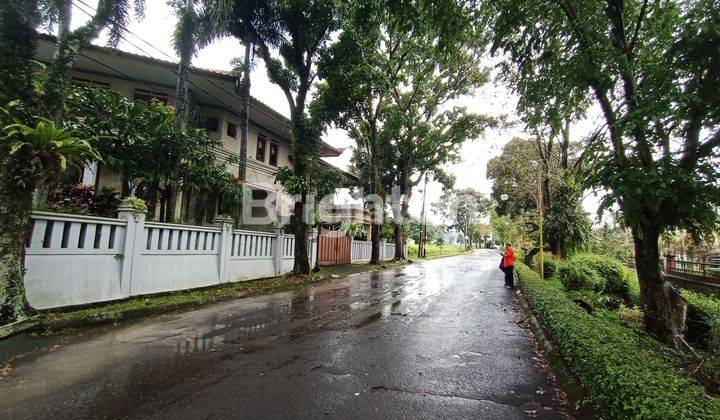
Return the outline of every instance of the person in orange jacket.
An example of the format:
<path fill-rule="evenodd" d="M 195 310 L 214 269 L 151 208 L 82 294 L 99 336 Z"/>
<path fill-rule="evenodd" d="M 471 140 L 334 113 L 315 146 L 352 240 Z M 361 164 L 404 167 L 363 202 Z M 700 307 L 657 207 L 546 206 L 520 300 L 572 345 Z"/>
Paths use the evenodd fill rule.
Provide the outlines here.
<path fill-rule="evenodd" d="M 515 255 L 513 247 L 509 243 L 506 245 L 506 249 L 505 253 L 500 252 L 503 257 L 503 270 L 505 274 L 505 286 L 509 288 L 514 288 L 514 275 Z"/>

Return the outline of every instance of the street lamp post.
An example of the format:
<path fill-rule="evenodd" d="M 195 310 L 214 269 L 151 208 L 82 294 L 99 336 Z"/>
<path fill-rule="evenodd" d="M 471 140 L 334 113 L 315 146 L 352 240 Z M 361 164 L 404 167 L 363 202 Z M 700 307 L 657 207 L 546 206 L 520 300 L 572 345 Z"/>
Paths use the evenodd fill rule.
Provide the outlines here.
<path fill-rule="evenodd" d="M 501 201 L 505 202 L 506 201 L 509 199 L 509 195 L 504 193 L 500 195 L 500 197 Z M 508 231 L 508 239 L 507 237 L 508 242 L 512 243 L 511 232 L 510 228 Z"/>
<path fill-rule="evenodd" d="M 543 207 L 542 184 L 542 173 L 539 171 L 537 178 L 537 193 L 533 194 L 526 190 L 535 199 L 538 212 L 539 230 L 539 265 L 541 278 L 544 278 L 544 254 L 543 221 Z M 506 201 L 509 197 L 507 194 L 502 194 L 500 197 L 502 201 Z"/>

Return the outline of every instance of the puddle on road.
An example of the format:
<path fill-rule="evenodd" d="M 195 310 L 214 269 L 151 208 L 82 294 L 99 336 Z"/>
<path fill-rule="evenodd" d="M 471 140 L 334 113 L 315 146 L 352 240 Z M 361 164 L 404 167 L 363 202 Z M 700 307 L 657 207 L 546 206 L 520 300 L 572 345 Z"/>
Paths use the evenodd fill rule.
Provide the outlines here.
<path fill-rule="evenodd" d="M 240 349 L 242 353 L 247 354 L 251 353 L 276 341 L 280 337 L 275 335 L 264 337 L 255 339 L 242 343 Z"/>
<path fill-rule="evenodd" d="M 354 327 L 358 329 L 362 328 L 375 322 L 381 319 L 382 317 L 382 312 L 378 312 L 357 323 Z"/>

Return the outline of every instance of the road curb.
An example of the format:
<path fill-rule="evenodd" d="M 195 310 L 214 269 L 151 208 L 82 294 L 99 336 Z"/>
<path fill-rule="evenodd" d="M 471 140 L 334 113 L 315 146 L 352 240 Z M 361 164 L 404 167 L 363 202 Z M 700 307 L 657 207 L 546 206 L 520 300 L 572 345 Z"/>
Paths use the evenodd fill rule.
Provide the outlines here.
<path fill-rule="evenodd" d="M 0 340 L 2 340 L 16 334 L 30 331 L 38 327 L 40 323 L 40 315 L 36 315 L 26 319 L 14 322 L 6 325 L 0 326 Z"/>
<path fill-rule="evenodd" d="M 540 322 L 535 316 L 529 303 L 524 297 L 519 287 L 518 287 L 515 294 L 519 306 L 522 312 L 523 318 L 528 324 L 533 335 L 556 377 L 559 387 L 565 391 L 570 402 L 578 412 L 572 417 L 587 418 L 597 418 L 593 408 L 587 403 L 590 393 L 566 363 L 561 353 L 552 340 Z"/>

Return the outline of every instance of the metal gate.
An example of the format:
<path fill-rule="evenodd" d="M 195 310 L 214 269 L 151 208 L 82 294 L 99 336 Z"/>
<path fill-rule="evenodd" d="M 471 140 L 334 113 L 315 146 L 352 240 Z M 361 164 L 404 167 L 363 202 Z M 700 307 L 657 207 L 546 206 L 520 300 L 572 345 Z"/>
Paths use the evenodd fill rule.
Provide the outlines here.
<path fill-rule="evenodd" d="M 351 260 L 351 240 L 346 234 L 341 231 L 334 230 L 319 234 L 318 242 L 318 265 L 323 266 L 349 264 Z"/>

